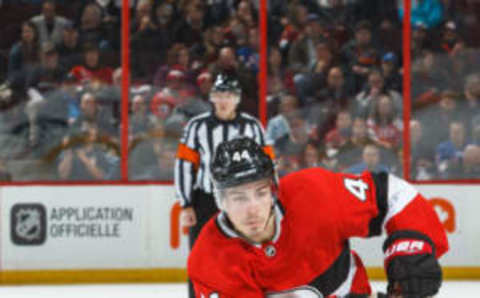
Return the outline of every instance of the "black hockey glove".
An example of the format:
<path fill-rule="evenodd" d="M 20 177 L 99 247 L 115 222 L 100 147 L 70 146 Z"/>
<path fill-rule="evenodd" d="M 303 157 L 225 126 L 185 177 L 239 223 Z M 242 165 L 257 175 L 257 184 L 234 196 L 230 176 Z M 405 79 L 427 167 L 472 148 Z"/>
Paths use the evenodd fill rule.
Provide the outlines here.
<path fill-rule="evenodd" d="M 385 265 L 388 281 L 387 291 L 389 295 L 394 294 L 400 295 L 405 298 L 422 298 L 432 296 L 436 294 L 441 286 L 442 278 L 442 272 L 439 264 L 435 256 L 435 248 L 433 242 L 426 236 L 417 232 L 405 231 L 393 233 L 385 242 L 383 248 L 385 256 Z"/>

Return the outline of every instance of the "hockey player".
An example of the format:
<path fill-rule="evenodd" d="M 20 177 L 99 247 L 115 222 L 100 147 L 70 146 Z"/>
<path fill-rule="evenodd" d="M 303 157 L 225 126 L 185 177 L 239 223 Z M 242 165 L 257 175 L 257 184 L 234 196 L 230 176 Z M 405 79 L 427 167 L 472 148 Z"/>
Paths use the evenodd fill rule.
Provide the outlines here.
<path fill-rule="evenodd" d="M 214 108 L 212 112 L 208 112 L 195 117 L 186 125 L 183 136 L 178 147 L 175 169 L 175 184 L 178 196 L 182 207 L 181 220 L 182 225 L 190 228 L 189 235 L 190 247 L 192 247 L 200 231 L 206 222 L 218 211 L 213 194 L 213 187 L 210 177 L 209 165 L 217 146 L 223 142 L 241 136 L 247 136 L 273 155 L 273 149 L 266 144 L 263 128 L 257 119 L 245 113 L 238 112 L 237 108 L 241 98 L 241 88 L 237 79 L 231 75 L 218 74 L 210 91 L 209 96 Z M 191 293 L 190 297 L 194 297 Z"/>
<path fill-rule="evenodd" d="M 277 185 L 272 161 L 256 143 L 246 138 L 239 138 L 219 145 L 211 165 L 216 201 L 221 212 L 209 221 L 201 232 L 188 260 L 188 274 L 193 281 L 197 297 L 213 298 L 314 297 L 369 297 L 372 293 L 364 266 L 358 255 L 349 248 L 349 237 L 369 237 L 379 235 L 384 228 L 388 236 L 383 246 L 385 268 L 388 279 L 388 294 L 392 297 L 424 298 L 438 293 L 442 279 L 442 273 L 437 259 L 449 249 L 445 232 L 436 214 L 424 197 L 405 181 L 387 173 L 354 175 L 333 173 L 319 168 L 306 169 L 286 176 Z"/>

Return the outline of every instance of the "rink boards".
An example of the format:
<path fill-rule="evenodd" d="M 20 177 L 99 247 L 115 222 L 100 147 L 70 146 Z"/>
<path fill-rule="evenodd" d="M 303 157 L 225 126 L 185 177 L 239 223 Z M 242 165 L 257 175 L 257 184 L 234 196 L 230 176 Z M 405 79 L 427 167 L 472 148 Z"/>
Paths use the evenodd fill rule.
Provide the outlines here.
<path fill-rule="evenodd" d="M 9 186 L 0 188 L 0 282 L 8 284 L 31 283 L 110 282 L 135 281 L 139 282 L 162 281 L 185 281 L 185 269 L 188 243 L 185 231 L 179 227 L 179 207 L 175 200 L 173 186 L 100 186 Z M 448 232 L 451 249 L 441 260 L 446 278 L 480 278 L 480 239 L 478 232 L 480 228 L 477 212 L 480 208 L 480 185 L 419 185 L 418 187 L 432 203 Z M 365 260 L 372 278 L 383 278 L 381 246 L 383 239 L 381 238 L 353 241 L 353 246 Z"/>

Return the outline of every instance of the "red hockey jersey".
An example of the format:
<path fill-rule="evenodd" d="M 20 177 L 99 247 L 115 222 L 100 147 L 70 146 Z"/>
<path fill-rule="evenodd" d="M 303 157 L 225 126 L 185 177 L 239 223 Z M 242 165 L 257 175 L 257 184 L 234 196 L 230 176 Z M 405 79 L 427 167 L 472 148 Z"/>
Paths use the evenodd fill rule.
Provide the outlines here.
<path fill-rule="evenodd" d="M 379 235 L 384 228 L 388 234 L 402 230 L 414 230 L 427 236 L 434 242 L 437 258 L 448 250 L 446 234 L 432 207 L 410 184 L 394 176 L 385 173 L 379 174 L 364 173 L 360 176 L 333 173 L 318 168 L 299 171 L 281 179 L 278 202 L 274 208 L 277 229 L 272 240 L 262 244 L 253 244 L 240 237 L 232 228 L 224 213 L 220 213 L 205 225 L 188 259 L 188 274 L 194 285 L 197 298 L 221 298 L 240 297 L 244 298 L 283 297 L 341 297 L 350 293 L 368 295 L 371 291 L 365 269 L 359 257 L 349 248 L 348 239 L 355 236 L 364 237 Z"/>

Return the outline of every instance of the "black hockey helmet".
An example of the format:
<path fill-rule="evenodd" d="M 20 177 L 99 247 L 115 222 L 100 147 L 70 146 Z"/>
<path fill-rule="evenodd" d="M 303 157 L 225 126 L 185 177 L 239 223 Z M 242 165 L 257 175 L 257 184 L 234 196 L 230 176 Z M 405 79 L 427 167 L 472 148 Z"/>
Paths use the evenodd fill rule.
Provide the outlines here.
<path fill-rule="evenodd" d="M 217 148 L 212 162 L 210 168 L 215 188 L 219 190 L 266 178 L 270 178 L 274 179 L 274 165 L 272 160 L 268 154 L 251 138 L 242 137 L 221 143 Z"/>
<path fill-rule="evenodd" d="M 232 92 L 234 93 L 241 94 L 241 88 L 240 84 L 238 80 L 233 74 L 225 73 L 219 73 L 216 77 L 214 82 L 211 88 L 210 92 Z"/>

